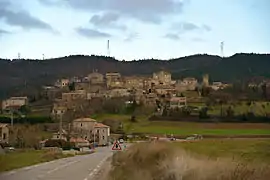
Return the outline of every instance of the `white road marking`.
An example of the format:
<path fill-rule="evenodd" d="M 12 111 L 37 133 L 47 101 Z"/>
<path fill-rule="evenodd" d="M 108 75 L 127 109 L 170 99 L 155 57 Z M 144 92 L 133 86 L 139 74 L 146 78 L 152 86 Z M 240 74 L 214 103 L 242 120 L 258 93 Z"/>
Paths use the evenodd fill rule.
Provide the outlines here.
<path fill-rule="evenodd" d="M 58 170 L 68 166 L 77 162 L 79 162 L 78 159 L 77 161 L 73 161 L 66 164 L 58 167 L 54 169 L 47 172 L 47 174 L 53 173 L 54 172 Z"/>
<path fill-rule="evenodd" d="M 91 173 L 89 173 L 88 177 L 90 178 L 92 176 L 97 174 L 102 165 L 108 157 L 105 157 L 105 159 L 104 157 L 96 167 L 97 168 L 93 169 Z M 88 178 L 83 179 L 86 180 L 88 180 Z"/>

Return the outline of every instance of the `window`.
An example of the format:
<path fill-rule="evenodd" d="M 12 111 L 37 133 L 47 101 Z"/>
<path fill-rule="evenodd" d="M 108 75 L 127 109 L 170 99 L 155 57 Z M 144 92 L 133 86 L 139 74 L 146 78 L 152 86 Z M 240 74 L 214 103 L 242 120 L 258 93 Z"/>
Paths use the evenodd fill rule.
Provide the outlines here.
<path fill-rule="evenodd" d="M 81 122 L 81 126 L 82 128 L 82 124 Z"/>
<path fill-rule="evenodd" d="M 105 139 L 104 135 L 103 138 L 102 136 L 103 140 Z"/>
<path fill-rule="evenodd" d="M 97 130 L 98 135 L 99 134 L 99 130 Z"/>
<path fill-rule="evenodd" d="M 7 136 L 6 138 L 6 133 L 3 133 L 3 140 L 6 140 Z"/>

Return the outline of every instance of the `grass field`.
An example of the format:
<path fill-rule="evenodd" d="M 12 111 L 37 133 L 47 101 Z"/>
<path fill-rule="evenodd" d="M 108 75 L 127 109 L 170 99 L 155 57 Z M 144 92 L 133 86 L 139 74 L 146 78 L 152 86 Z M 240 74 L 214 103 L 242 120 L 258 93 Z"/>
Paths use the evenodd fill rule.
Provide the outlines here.
<path fill-rule="evenodd" d="M 203 140 L 199 141 L 181 142 L 173 143 L 178 147 L 185 149 L 185 150 L 194 154 L 206 156 L 207 157 L 216 159 L 217 158 L 223 157 L 247 161 L 253 161 L 257 163 L 265 163 L 270 164 L 270 139 L 224 139 L 220 140 L 219 138 L 215 140 Z"/>
<path fill-rule="evenodd" d="M 270 114 L 270 103 L 268 102 L 256 102 L 250 106 L 247 105 L 247 102 L 243 102 L 240 104 L 233 104 L 235 105 L 226 104 L 222 106 L 224 112 L 226 112 L 226 108 L 227 110 L 229 106 L 231 106 L 235 113 L 235 115 L 238 115 L 246 113 L 250 111 L 253 111 L 255 115 L 261 115 Z M 208 110 L 208 114 L 211 115 L 220 115 L 221 109 L 221 105 L 213 105 L 215 106 L 210 106 L 210 110 Z M 188 103 L 188 105 L 197 107 L 202 108 L 200 107 L 204 107 L 207 105 L 204 103 Z"/>
<path fill-rule="evenodd" d="M 0 172 L 6 171 L 32 165 L 44 162 L 52 161 L 53 160 L 68 157 L 72 156 L 70 155 L 65 155 L 61 153 L 55 153 L 43 151 L 33 150 L 27 150 L 29 151 L 18 152 L 14 152 L 8 153 L 4 155 L 0 155 Z"/>
<path fill-rule="evenodd" d="M 126 115 L 117 115 L 105 114 L 94 117 L 99 120 L 110 119 L 115 119 L 123 122 L 126 132 L 136 132 L 140 133 L 159 134 L 164 134 L 187 135 L 195 134 L 210 135 L 270 135 L 270 124 L 264 123 L 203 123 L 187 122 L 155 121 L 149 122 L 146 117 L 137 117 L 138 123 L 129 123 L 130 116 Z"/>

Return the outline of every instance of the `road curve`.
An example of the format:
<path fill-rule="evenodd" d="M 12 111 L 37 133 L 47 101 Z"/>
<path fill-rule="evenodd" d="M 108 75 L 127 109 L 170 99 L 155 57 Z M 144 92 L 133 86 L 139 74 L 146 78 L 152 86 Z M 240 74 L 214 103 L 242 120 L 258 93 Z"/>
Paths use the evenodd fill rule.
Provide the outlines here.
<path fill-rule="evenodd" d="M 3 180 L 94 180 L 97 174 L 101 169 L 103 164 L 106 160 L 108 158 L 113 154 L 111 147 L 101 147 L 97 148 L 95 153 L 87 155 L 76 156 L 74 157 L 61 159 L 45 163 L 43 163 L 15 170 L 0 174 L 0 179 Z"/>

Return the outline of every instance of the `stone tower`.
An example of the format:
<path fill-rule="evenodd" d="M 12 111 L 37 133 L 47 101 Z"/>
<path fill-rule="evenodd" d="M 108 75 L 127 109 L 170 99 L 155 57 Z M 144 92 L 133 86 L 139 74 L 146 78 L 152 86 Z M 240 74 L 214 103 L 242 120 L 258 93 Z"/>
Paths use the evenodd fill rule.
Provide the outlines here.
<path fill-rule="evenodd" d="M 207 86 L 205 87 L 209 86 L 209 76 L 210 75 L 207 74 L 203 75 L 203 86 Z"/>

